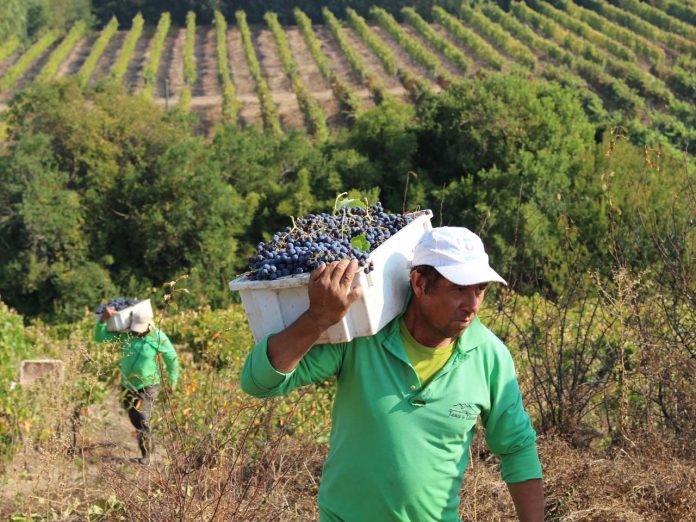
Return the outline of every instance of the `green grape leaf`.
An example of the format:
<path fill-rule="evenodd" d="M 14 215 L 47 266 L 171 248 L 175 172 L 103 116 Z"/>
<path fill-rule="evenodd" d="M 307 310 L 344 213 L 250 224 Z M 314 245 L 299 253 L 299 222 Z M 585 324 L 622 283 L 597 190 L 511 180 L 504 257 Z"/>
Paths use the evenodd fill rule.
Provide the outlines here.
<path fill-rule="evenodd" d="M 368 242 L 364 233 L 351 238 L 350 242 L 351 246 L 365 252 L 369 251 L 370 246 Z"/>
<path fill-rule="evenodd" d="M 366 209 L 367 207 L 364 201 L 357 199 L 344 199 L 337 203 L 337 209 L 346 208 L 359 208 Z"/>

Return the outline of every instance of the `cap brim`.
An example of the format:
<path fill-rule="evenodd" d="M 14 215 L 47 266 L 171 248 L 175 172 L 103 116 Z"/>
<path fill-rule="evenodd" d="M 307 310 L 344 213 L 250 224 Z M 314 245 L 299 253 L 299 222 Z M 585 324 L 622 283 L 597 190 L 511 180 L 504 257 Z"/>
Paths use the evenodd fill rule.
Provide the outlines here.
<path fill-rule="evenodd" d="M 507 286 L 507 282 L 496 272 L 489 266 L 460 264 L 458 265 L 435 267 L 440 274 L 450 281 L 461 286 L 466 286 L 492 282 L 498 282 Z"/>

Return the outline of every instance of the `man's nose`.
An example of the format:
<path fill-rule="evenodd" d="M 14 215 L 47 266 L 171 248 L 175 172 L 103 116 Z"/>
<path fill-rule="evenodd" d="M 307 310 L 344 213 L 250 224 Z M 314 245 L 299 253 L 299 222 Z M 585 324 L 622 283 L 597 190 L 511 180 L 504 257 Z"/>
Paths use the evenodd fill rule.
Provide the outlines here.
<path fill-rule="evenodd" d="M 479 309 L 480 305 L 480 301 L 477 296 L 476 289 L 474 288 L 468 288 L 463 291 L 460 304 L 460 308 L 468 312 L 477 313 Z"/>

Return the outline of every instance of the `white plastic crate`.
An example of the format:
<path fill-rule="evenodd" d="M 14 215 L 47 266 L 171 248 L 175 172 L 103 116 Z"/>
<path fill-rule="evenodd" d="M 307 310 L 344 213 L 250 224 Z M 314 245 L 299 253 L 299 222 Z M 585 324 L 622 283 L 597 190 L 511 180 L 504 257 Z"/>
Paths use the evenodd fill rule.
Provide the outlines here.
<path fill-rule="evenodd" d="M 426 210 L 414 214 L 414 220 L 383 243 L 370 254 L 367 262 L 372 262 L 374 269 L 366 275 L 361 268 L 353 280 L 353 286 L 362 285 L 362 296 L 353 304 L 345 317 L 330 328 L 318 339 L 317 343 L 336 343 L 349 341 L 356 337 L 367 336 L 375 334 L 401 312 L 408 291 L 410 266 L 413 249 L 425 231 L 431 229 L 432 211 Z M 246 275 L 239 277 L 229 283 L 230 290 L 239 291 L 256 343 L 269 334 L 279 332 L 287 327 L 309 308 L 308 287 L 309 273 L 272 280 L 249 280 Z"/>
<path fill-rule="evenodd" d="M 114 332 L 120 332 L 129 330 L 133 313 L 137 310 L 145 310 L 152 314 L 152 308 L 150 299 L 145 299 L 132 306 L 128 307 L 116 312 L 107 322 L 107 331 Z M 102 317 L 99 315 L 95 315 L 95 319 L 99 320 Z"/>

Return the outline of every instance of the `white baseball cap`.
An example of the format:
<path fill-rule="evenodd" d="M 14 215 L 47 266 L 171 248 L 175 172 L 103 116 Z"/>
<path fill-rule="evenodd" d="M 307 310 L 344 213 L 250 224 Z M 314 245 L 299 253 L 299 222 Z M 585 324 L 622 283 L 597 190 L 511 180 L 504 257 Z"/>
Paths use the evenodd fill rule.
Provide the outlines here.
<path fill-rule="evenodd" d="M 131 318 L 130 330 L 137 333 L 144 333 L 148 331 L 153 324 L 153 315 L 151 310 L 145 309 L 139 309 L 141 310 L 136 310 L 132 313 Z"/>
<path fill-rule="evenodd" d="M 439 227 L 426 231 L 414 249 L 412 266 L 426 265 L 434 267 L 440 274 L 450 281 L 458 285 L 465 286 L 489 282 L 499 282 L 507 285 L 506 281 L 489 266 L 489 258 L 485 251 L 483 243 L 479 236 L 464 227 Z"/>

